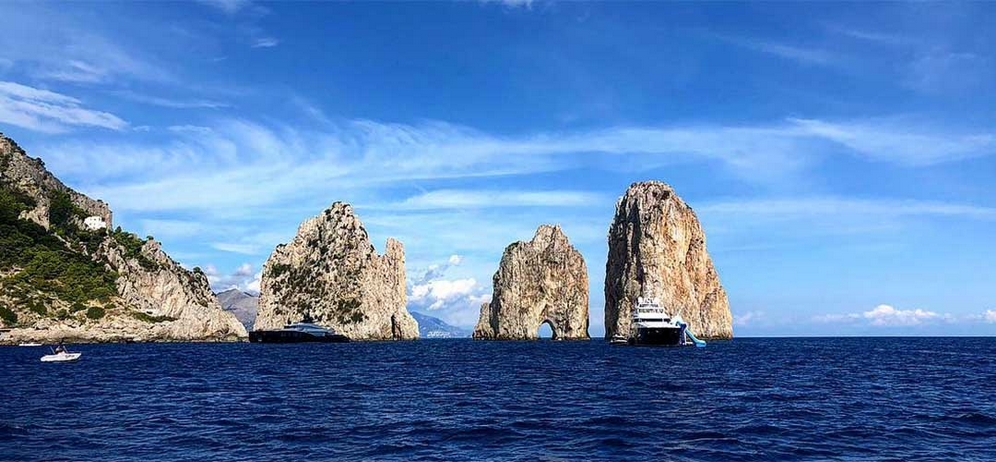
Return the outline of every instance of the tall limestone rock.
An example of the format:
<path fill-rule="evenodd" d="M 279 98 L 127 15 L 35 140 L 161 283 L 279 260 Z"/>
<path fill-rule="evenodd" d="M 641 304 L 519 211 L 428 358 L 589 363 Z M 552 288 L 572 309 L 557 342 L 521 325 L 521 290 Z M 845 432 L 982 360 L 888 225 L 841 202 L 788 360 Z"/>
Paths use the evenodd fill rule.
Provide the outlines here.
<path fill-rule="evenodd" d="M 154 239 L 144 239 L 120 230 L 111 230 L 112 216 L 108 204 L 90 198 L 67 187 L 47 170 L 41 160 L 31 158 L 12 140 L 0 135 L 0 297 L 0 325 L 9 330 L 0 341 L 7 344 L 28 341 L 113 341 L 130 340 L 153 341 L 216 341 L 245 339 L 247 332 L 234 316 L 223 311 L 210 290 L 206 276 L 199 271 L 188 271 L 171 259 Z"/>
<path fill-rule="evenodd" d="M 480 318 L 472 337 L 479 339 L 505 339 L 510 340 L 537 339 L 540 326 L 544 323 L 549 323 L 553 332 L 553 338 L 563 340 L 588 339 L 589 311 L 587 268 L 582 255 L 572 246 L 559 226 L 541 225 L 530 242 L 515 242 L 506 248 L 499 267 L 493 278 L 493 295 L 491 303 L 482 304 Z"/>
<path fill-rule="evenodd" d="M 254 329 L 277 329 L 288 323 L 306 321 L 331 327 L 354 340 L 414 339 L 419 337 L 417 322 L 406 309 L 405 260 L 403 245 L 394 239 L 388 239 L 385 254 L 378 256 L 362 224 L 349 204 L 337 202 L 321 214 L 302 223 L 295 238 L 288 244 L 280 244 L 267 260 L 262 273 L 258 311 Z"/>
<path fill-rule="evenodd" d="M 693 210 L 666 183 L 652 181 L 632 184 L 617 203 L 615 216 L 608 233 L 608 255 L 605 284 L 605 325 L 607 339 L 617 334 L 629 336 L 633 303 L 639 296 L 660 298 L 663 307 L 673 314 L 680 314 L 695 335 L 702 338 L 723 339 L 732 338 L 732 317 L 726 293 L 706 249 L 705 235 Z"/>

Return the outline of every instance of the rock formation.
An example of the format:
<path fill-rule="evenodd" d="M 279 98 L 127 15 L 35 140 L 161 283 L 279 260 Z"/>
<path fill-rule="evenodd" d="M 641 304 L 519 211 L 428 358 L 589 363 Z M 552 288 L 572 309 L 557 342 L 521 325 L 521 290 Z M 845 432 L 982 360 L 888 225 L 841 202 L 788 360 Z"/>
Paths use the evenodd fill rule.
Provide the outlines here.
<path fill-rule="evenodd" d="M 499 268 L 493 277 L 493 295 L 491 303 L 482 304 L 480 318 L 473 334 L 474 339 L 537 339 L 540 326 L 544 323 L 550 323 L 554 339 L 588 339 L 589 318 L 588 313 L 588 278 L 586 265 L 582 256 L 569 242 L 559 226 L 541 225 L 531 241 L 513 243 L 505 249 Z"/>
<path fill-rule="evenodd" d="M 253 329 L 275 329 L 291 322 L 308 321 L 335 328 L 339 332 L 357 340 L 414 339 L 419 337 L 417 321 L 406 310 L 405 259 L 402 243 L 388 238 L 385 254 L 379 257 L 372 245 L 366 231 L 350 205 L 338 201 L 321 214 L 302 223 L 295 238 L 288 244 L 278 245 L 263 267 L 258 314 Z"/>
<path fill-rule="evenodd" d="M 615 216 L 608 234 L 608 254 L 605 284 L 605 325 L 607 339 L 617 334 L 627 336 L 630 330 L 630 314 L 635 300 L 641 296 L 657 297 L 671 314 L 680 314 L 695 335 L 702 338 L 732 338 L 732 317 L 726 293 L 706 249 L 705 235 L 693 210 L 665 183 L 652 181 L 632 184 L 617 203 Z"/>
<path fill-rule="evenodd" d="M 206 276 L 198 270 L 188 271 L 171 259 L 154 239 L 140 239 L 132 233 L 111 229 L 112 215 L 108 205 L 70 189 L 46 170 L 41 160 L 31 158 L 10 139 L 0 135 L 0 229 L 0 241 L 0 325 L 9 330 L 0 342 L 15 343 L 25 341 L 119 341 L 124 340 L 167 341 L 237 340 L 247 336 L 245 328 L 230 314 L 223 311 L 209 288 Z M 93 227 L 94 221 L 104 226 Z"/>
<path fill-rule="evenodd" d="M 224 310 L 232 313 L 247 329 L 251 329 L 254 323 L 258 309 L 258 295 L 242 291 L 235 288 L 233 288 L 216 294 L 220 304 Z"/>

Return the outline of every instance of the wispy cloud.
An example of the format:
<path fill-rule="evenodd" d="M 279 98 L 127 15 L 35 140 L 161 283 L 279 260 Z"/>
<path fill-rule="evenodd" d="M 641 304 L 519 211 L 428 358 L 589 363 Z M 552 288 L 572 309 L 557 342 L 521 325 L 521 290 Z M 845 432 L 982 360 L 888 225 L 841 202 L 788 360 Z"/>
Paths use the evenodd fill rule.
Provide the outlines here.
<path fill-rule="evenodd" d="M 158 83 L 171 82 L 176 78 L 168 67 L 159 65 L 155 59 L 129 49 L 123 41 L 118 41 L 106 35 L 90 21 L 63 12 L 58 5 L 39 3 L 0 3 L 0 15 L 5 19 L 5 33 L 0 35 L 0 49 L 4 58 L 14 63 L 26 74 L 40 80 L 66 82 L 77 84 L 100 84 L 123 80 L 135 80 Z"/>
<path fill-rule="evenodd" d="M 229 15 L 234 15 L 254 5 L 253 2 L 249 0 L 198 0 L 198 2 Z"/>
<path fill-rule="evenodd" d="M 581 207 L 595 203 L 613 200 L 602 195 L 581 191 L 541 191 L 481 190 L 436 190 L 408 198 L 401 202 L 387 205 L 386 208 L 394 209 L 417 210 L 472 208 L 526 207 Z"/>
<path fill-rule="evenodd" d="M 279 40 L 271 37 L 263 37 L 255 39 L 252 48 L 269 48 L 277 46 L 280 42 Z"/>
<path fill-rule="evenodd" d="M 847 215 L 857 215 L 887 217 L 904 216 L 943 216 L 962 217 L 974 219 L 996 219 L 996 208 L 985 207 L 965 204 L 914 200 L 864 199 L 833 197 L 812 197 L 808 198 L 774 199 L 757 199 L 737 200 L 706 203 L 695 208 L 702 214 L 745 215 L 761 217 L 809 219 L 813 217 L 826 216 L 838 220 Z"/>
<path fill-rule="evenodd" d="M 83 107 L 82 101 L 63 94 L 27 86 L 12 82 L 0 82 L 0 122 L 3 122 L 46 133 L 57 133 L 67 131 L 70 126 L 86 126 L 120 130 L 128 126 L 127 122 L 112 114 Z"/>
<path fill-rule="evenodd" d="M 742 48 L 807 65 L 826 66 L 834 66 L 842 64 L 844 60 L 843 56 L 822 49 L 807 47 L 795 44 L 782 43 L 775 41 L 752 38 L 710 34 L 709 36 Z"/>
<path fill-rule="evenodd" d="M 800 173 L 817 157 L 834 151 L 831 145 L 839 145 L 838 152 L 904 165 L 921 166 L 992 154 L 996 140 L 990 133 L 967 134 L 924 130 L 916 135 L 889 124 L 860 121 L 831 122 L 795 119 L 768 126 L 626 127 L 579 132 L 553 132 L 513 137 L 497 136 L 466 127 L 438 122 L 419 125 L 386 124 L 362 120 L 328 127 L 315 131 L 286 126 L 269 126 L 243 120 L 222 120 L 191 133 L 177 132 L 176 137 L 151 147 L 141 143 L 72 143 L 47 146 L 44 153 L 58 173 L 85 175 L 95 186 L 90 192 L 115 200 L 118 208 L 128 210 L 180 210 L 230 208 L 251 204 L 266 206 L 306 196 L 333 183 L 343 189 L 370 188 L 402 181 L 486 177 L 567 170 L 602 159 L 610 170 L 619 163 L 600 156 L 638 155 L 641 167 L 688 162 L 715 162 L 755 183 Z M 395 205 L 414 209 L 505 202 L 521 204 L 574 205 L 598 199 L 583 192 L 457 192 L 444 190 L 413 197 Z M 211 197 L 199 193 L 200 185 L 209 184 L 226 193 Z M 131 171 L 142 181 L 108 182 Z M 116 118 L 97 121 L 115 128 L 123 125 Z"/>
<path fill-rule="evenodd" d="M 830 30 L 851 38 L 883 45 L 905 45 L 917 42 L 908 37 L 902 35 L 880 31 L 838 27 L 829 27 Z"/>
<path fill-rule="evenodd" d="M 994 61 L 989 57 L 970 52 L 950 50 L 942 48 L 922 51 L 907 66 L 907 71 L 902 83 L 906 86 L 919 92 L 935 94 L 953 92 L 963 93 L 973 91 L 985 84 L 992 81 L 994 74 Z"/>
<path fill-rule="evenodd" d="M 764 316 L 764 313 L 759 311 L 746 311 L 748 312 L 738 313 L 734 314 L 734 319 L 733 324 L 737 327 L 744 327 L 752 324 Z"/>
<path fill-rule="evenodd" d="M 789 119 L 800 128 L 801 133 L 839 143 L 870 159 L 893 162 L 913 166 L 924 166 L 988 155 L 992 155 L 996 150 L 996 136 L 988 132 L 966 133 L 961 130 L 940 130 L 920 122 L 901 119 L 863 120 L 839 122 L 833 122 L 805 119 Z"/>
<path fill-rule="evenodd" d="M 484 4 L 488 4 L 492 3 L 501 5 L 508 8 L 516 8 L 531 9 L 534 3 L 534 0 L 479 0 Z"/>
<path fill-rule="evenodd" d="M 206 99 L 196 99 L 170 98 L 146 94 L 142 94 L 129 90 L 113 91 L 112 94 L 131 101 L 161 107 L 177 109 L 217 109 L 231 107 L 227 103 Z"/>

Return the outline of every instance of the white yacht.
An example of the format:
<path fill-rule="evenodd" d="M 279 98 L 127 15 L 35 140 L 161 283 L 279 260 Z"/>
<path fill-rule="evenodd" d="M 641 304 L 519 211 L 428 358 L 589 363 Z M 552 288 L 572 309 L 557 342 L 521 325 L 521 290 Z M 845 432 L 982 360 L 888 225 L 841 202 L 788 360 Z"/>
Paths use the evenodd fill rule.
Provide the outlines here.
<path fill-rule="evenodd" d="M 659 299 L 640 297 L 634 305 L 632 316 L 631 335 L 629 339 L 629 344 L 642 345 L 656 345 L 677 346 L 693 343 L 697 346 L 705 346 L 705 342 L 697 339 L 688 328 L 688 324 L 684 322 L 680 315 L 670 316 L 661 305 Z M 686 343 L 686 336 L 691 341 Z"/>

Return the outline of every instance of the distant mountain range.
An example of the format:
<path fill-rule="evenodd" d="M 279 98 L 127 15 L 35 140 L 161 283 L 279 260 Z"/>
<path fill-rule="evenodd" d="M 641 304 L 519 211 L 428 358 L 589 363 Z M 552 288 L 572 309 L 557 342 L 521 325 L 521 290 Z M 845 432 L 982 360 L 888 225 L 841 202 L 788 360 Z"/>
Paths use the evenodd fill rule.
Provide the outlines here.
<path fill-rule="evenodd" d="M 216 294 L 220 303 L 225 311 L 233 313 L 240 322 L 245 326 L 247 330 L 251 330 L 257 314 L 258 296 L 233 288 Z"/>
<path fill-rule="evenodd" d="M 471 330 L 450 325 L 438 318 L 417 312 L 412 311 L 411 314 L 418 323 L 420 338 L 425 339 L 454 338 L 466 338 L 471 336 L 472 332 Z"/>

